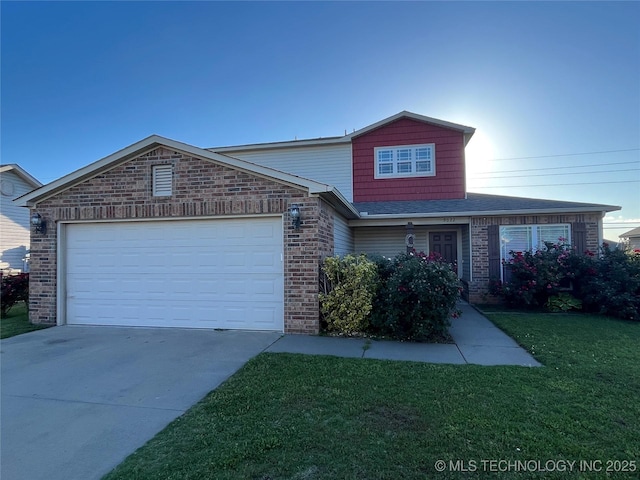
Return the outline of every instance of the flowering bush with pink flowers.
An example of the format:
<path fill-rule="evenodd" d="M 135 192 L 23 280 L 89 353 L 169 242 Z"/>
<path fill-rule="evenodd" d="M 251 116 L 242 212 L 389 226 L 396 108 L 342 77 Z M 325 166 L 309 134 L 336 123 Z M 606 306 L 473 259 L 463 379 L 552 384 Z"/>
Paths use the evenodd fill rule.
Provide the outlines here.
<path fill-rule="evenodd" d="M 631 252 L 619 249 L 611 249 L 608 244 L 604 243 L 600 250 L 599 255 L 591 257 L 583 257 L 576 261 L 578 274 L 575 282 L 574 295 L 582 300 L 584 310 L 595 312 L 630 320 L 640 321 L 640 255 L 636 255 Z"/>
<path fill-rule="evenodd" d="M 567 276 L 569 259 L 571 252 L 570 247 L 564 243 L 553 244 L 547 242 L 544 248 L 536 251 L 510 252 L 512 259 L 503 261 L 506 282 L 496 282 L 491 285 L 491 293 L 502 297 L 507 304 L 520 307 L 540 307 L 546 304 L 549 298 L 568 288 Z"/>
<path fill-rule="evenodd" d="M 549 307 L 558 304 L 558 299 L 571 300 L 570 296 L 577 301 L 562 301 L 563 305 L 627 319 L 640 320 L 640 256 L 631 254 L 622 250 L 612 249 L 605 242 L 598 252 L 578 252 L 562 240 L 558 243 L 546 243 L 544 248 L 536 251 L 518 252 L 510 252 L 512 259 L 503 262 L 506 280 L 493 282 L 490 287 L 490 293 L 500 296 L 506 304 L 520 308 L 536 308 Z"/>

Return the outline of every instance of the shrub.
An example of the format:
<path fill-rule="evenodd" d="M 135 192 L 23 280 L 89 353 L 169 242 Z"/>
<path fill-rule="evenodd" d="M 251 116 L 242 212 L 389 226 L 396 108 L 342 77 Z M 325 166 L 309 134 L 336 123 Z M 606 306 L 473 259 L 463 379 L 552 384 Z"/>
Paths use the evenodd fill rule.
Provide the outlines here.
<path fill-rule="evenodd" d="M 1 286 L 0 299 L 0 315 L 4 317 L 16 303 L 23 301 L 28 304 L 29 286 L 29 276 L 27 273 L 15 275 L 2 275 L 0 272 L 0 282 Z"/>
<path fill-rule="evenodd" d="M 390 258 L 377 255 L 371 255 L 367 257 L 376 265 L 376 275 L 374 287 L 374 294 L 372 302 L 371 323 L 372 331 L 381 334 L 380 322 L 379 317 L 385 315 L 388 309 L 388 303 L 387 299 L 383 293 L 389 279 L 395 270 L 395 262 Z"/>
<path fill-rule="evenodd" d="M 612 250 L 605 242 L 597 255 L 592 252 L 577 252 L 562 242 L 558 244 L 547 243 L 544 248 L 535 252 L 511 252 L 512 258 L 504 263 L 507 278 L 505 282 L 492 282 L 489 287 L 492 294 L 501 296 L 506 304 L 517 307 L 546 307 L 552 309 L 579 308 L 579 302 L 585 311 L 595 312 L 627 319 L 640 320 L 640 256 L 616 249 Z"/>
<path fill-rule="evenodd" d="M 623 250 L 612 249 L 605 243 L 600 250 L 600 256 L 590 260 L 586 259 L 582 266 L 583 274 L 576 287 L 576 294 L 582 299 L 585 310 L 636 321 L 640 320 L 640 256 Z"/>
<path fill-rule="evenodd" d="M 563 288 L 569 286 L 568 279 L 565 273 L 567 260 L 571 254 L 569 246 L 563 243 L 558 244 L 546 243 L 544 248 L 536 251 L 517 252 L 511 251 L 512 259 L 503 262 L 508 280 L 503 283 L 495 282 L 490 285 L 490 292 L 502 296 L 503 300 L 510 306 L 534 308 L 544 306 L 550 297 L 554 296 L 561 292 Z"/>
<path fill-rule="evenodd" d="M 579 311 L 582 307 L 582 301 L 576 298 L 572 295 L 568 293 L 561 293 L 557 295 L 550 297 L 547 301 L 545 305 L 549 311 L 554 312 L 565 312 L 574 309 Z"/>
<path fill-rule="evenodd" d="M 321 311 L 329 331 L 337 331 L 348 334 L 367 331 L 369 327 L 369 315 L 372 309 L 372 302 L 375 288 L 376 268 L 375 264 L 367 259 L 365 255 L 356 256 L 352 255 L 347 255 L 343 257 L 327 257 L 323 263 L 323 271 L 329 281 L 328 292 L 321 292 L 319 296 Z"/>
<path fill-rule="evenodd" d="M 379 276 L 377 293 L 374 302 L 376 307 L 371 320 L 372 325 L 377 332 L 389 335 L 397 339 L 422 341 L 446 334 L 452 314 L 456 313 L 455 306 L 460 297 L 461 287 L 458 279 L 450 264 L 435 256 L 427 256 L 422 253 L 400 254 L 392 260 L 377 261 Z"/>

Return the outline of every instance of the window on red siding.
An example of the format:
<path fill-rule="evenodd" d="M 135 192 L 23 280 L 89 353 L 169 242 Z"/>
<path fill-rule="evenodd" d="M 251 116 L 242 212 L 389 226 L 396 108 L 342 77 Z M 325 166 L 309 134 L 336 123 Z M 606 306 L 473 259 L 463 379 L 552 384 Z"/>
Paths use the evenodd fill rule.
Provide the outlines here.
<path fill-rule="evenodd" d="M 435 144 L 424 144 L 422 145 L 415 145 L 380 147 L 374 148 L 375 162 L 375 178 L 395 178 L 402 177 L 435 176 Z"/>

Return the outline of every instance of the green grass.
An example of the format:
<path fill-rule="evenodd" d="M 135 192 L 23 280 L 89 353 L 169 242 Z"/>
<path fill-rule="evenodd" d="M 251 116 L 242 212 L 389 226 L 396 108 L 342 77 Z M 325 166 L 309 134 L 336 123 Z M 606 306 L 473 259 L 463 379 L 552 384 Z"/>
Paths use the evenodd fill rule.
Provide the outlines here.
<path fill-rule="evenodd" d="M 3 339 L 29 332 L 49 327 L 47 326 L 29 324 L 27 307 L 22 303 L 21 303 L 11 308 L 6 317 L 2 317 L 0 320 L 0 339 Z"/>
<path fill-rule="evenodd" d="M 375 479 L 478 478 L 638 478 L 640 465 L 640 325 L 596 316 L 494 313 L 489 316 L 546 364 L 543 368 L 459 366 L 283 354 L 262 354 L 135 453 L 105 478 L 112 479 Z M 485 472 L 483 460 L 586 461 L 606 469 L 608 460 L 635 461 L 636 473 L 578 472 L 579 462 L 574 465 L 575 472 Z M 451 472 L 449 461 L 462 461 L 467 471 Z M 445 472 L 436 472 L 434 465 L 439 458 L 448 463 Z M 610 464 L 616 468 L 631 464 Z"/>

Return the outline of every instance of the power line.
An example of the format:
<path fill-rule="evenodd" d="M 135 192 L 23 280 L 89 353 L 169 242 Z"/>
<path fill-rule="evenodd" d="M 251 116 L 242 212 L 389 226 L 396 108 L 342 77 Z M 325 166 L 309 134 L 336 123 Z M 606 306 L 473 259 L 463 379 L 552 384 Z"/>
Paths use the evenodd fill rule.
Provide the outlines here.
<path fill-rule="evenodd" d="M 585 165 L 581 165 L 558 167 L 549 167 L 543 168 L 527 169 L 505 170 L 494 172 L 478 172 L 475 174 L 484 175 L 491 175 L 497 173 L 514 173 L 534 171 L 543 171 L 563 169 L 576 168 L 585 168 L 601 166 L 621 165 L 634 164 L 639 164 L 639 161 L 631 161 L 629 162 L 616 162 L 596 164 Z"/>
<path fill-rule="evenodd" d="M 494 159 L 489 159 L 489 161 L 497 161 L 518 160 L 531 159 L 552 158 L 572 156 L 593 155 L 597 154 L 614 153 L 627 152 L 636 151 L 640 151 L 640 148 L 634 148 L 630 149 L 611 150 L 605 151 L 597 151 L 578 153 L 559 154 L 539 156 L 519 157 L 498 158 Z"/>
<path fill-rule="evenodd" d="M 468 187 L 471 188 L 480 188 L 484 189 L 489 188 L 513 188 L 536 187 L 543 187 L 564 186 L 587 185 L 609 184 L 632 183 L 640 183 L 640 180 L 629 180 L 627 181 L 596 182 L 571 183 L 563 184 L 549 184 L 527 185 L 514 185 L 492 186 L 486 186 Z"/>
<path fill-rule="evenodd" d="M 611 173 L 635 171 L 640 173 L 640 169 L 621 169 L 617 170 L 602 171 L 584 172 L 567 172 L 563 173 L 543 174 L 514 175 L 506 176 L 494 176 L 490 178 L 483 178 L 484 180 L 506 178 L 521 178 L 538 177 L 561 176 L 571 175 L 588 174 Z"/>

